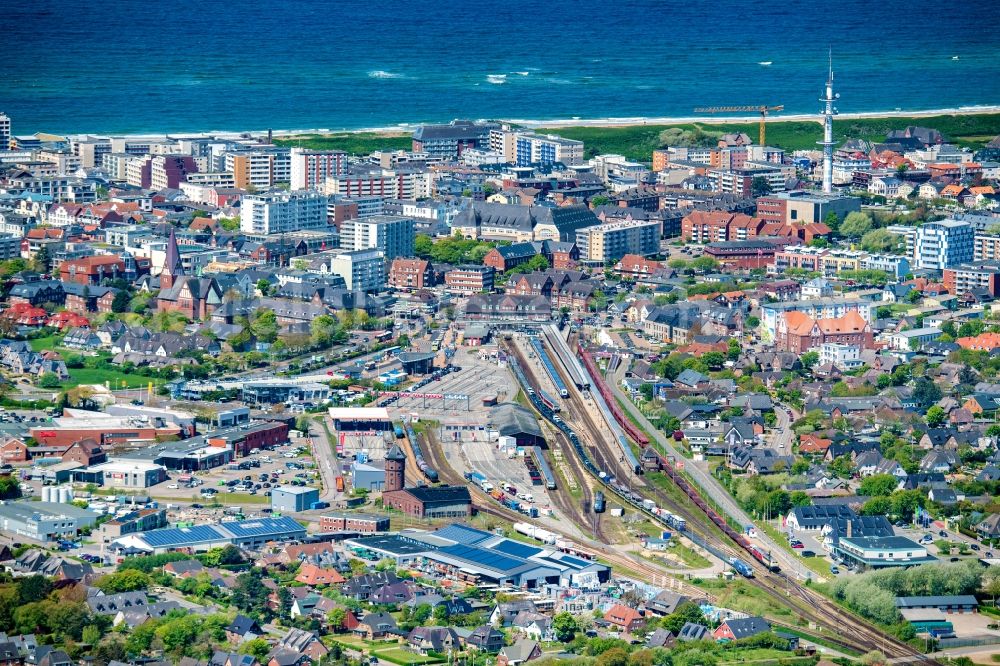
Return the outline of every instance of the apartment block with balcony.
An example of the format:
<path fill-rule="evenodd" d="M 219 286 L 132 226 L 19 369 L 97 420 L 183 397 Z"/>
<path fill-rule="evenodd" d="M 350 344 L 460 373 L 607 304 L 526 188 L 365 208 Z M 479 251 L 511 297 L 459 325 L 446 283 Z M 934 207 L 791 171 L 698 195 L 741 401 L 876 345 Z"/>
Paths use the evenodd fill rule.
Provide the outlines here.
<path fill-rule="evenodd" d="M 240 228 L 243 233 L 267 235 L 312 229 L 326 229 L 326 219 L 327 197 L 309 190 L 287 192 L 278 190 L 244 196 L 241 201 L 241 217 Z"/>
<path fill-rule="evenodd" d="M 410 217 L 382 215 L 363 218 L 357 218 L 344 221 L 341 227 L 341 247 L 348 250 L 377 249 L 383 252 L 386 261 L 391 262 L 394 258 L 412 256 L 414 251 L 415 229 L 416 221 Z"/>
<path fill-rule="evenodd" d="M 973 290 L 977 291 L 984 290 L 994 298 L 1000 296 L 1000 261 L 989 261 L 951 267 L 943 270 L 943 283 L 951 294 L 961 296 Z"/>
<path fill-rule="evenodd" d="M 604 264 L 618 260 L 627 254 L 647 256 L 658 252 L 661 233 L 661 224 L 659 220 L 634 220 L 614 222 L 586 227 L 576 231 L 576 244 L 580 254 L 580 261 Z"/>
<path fill-rule="evenodd" d="M 309 150 L 295 147 L 290 150 L 290 185 L 293 190 L 309 189 L 320 190 L 325 186 L 327 178 L 346 175 L 348 171 L 348 165 L 347 154 L 342 151 L 323 151 Z"/>
<path fill-rule="evenodd" d="M 467 295 L 493 291 L 494 285 L 495 269 L 489 266 L 459 266 L 445 273 L 445 283 L 446 291 L 456 294 Z"/>
<path fill-rule="evenodd" d="M 974 229 L 968 222 L 949 219 L 933 222 L 929 222 L 917 228 L 914 243 L 914 259 L 917 269 L 940 270 L 972 261 L 974 254 Z"/>

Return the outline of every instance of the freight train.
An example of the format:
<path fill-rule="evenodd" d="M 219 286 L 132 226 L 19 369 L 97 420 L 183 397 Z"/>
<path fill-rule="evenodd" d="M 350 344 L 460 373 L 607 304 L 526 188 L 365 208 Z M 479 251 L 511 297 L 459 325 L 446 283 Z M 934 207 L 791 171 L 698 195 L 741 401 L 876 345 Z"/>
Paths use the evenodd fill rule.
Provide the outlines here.
<path fill-rule="evenodd" d="M 585 468 L 596 477 L 612 492 L 637 509 L 653 517 L 663 524 L 676 529 L 686 529 L 686 522 L 683 518 L 655 509 L 651 510 L 644 506 L 640 496 L 617 482 L 612 475 L 595 464 L 576 433 L 565 421 L 548 409 L 532 391 L 528 396 L 537 412 L 566 434 Z M 763 566 L 776 574 L 781 570 L 739 531 L 735 529 L 709 505 L 683 474 L 678 471 L 670 461 L 660 456 L 660 468 L 722 532 Z M 606 392 L 611 401 L 607 403 L 613 414 L 617 412 L 616 419 L 628 433 L 630 427 L 635 433 L 634 438 L 643 448 L 649 444 L 649 438 L 625 418 L 600 374 L 596 372 L 591 354 L 581 349 L 579 353 L 585 367 L 599 391 Z M 525 376 L 515 361 L 511 359 L 510 367 L 521 386 L 529 386 Z M 689 534 L 700 545 L 718 556 L 722 555 L 717 549 Z"/>
<path fill-rule="evenodd" d="M 434 483 L 439 480 L 438 472 L 425 461 L 417 435 L 409 424 L 405 425 L 405 433 L 409 441 L 414 457 L 414 461 L 417 467 L 421 472 L 430 482 Z"/>

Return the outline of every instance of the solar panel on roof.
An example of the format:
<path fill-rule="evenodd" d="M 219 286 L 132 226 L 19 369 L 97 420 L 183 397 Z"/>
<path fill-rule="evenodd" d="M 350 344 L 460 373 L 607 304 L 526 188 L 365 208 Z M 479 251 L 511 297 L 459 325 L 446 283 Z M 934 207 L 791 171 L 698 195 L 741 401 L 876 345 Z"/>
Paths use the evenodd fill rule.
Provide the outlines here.
<path fill-rule="evenodd" d="M 507 571 L 521 566 L 527 563 L 524 559 L 515 557 L 473 546 L 458 544 L 444 548 L 440 551 L 453 556 L 486 567 L 500 571 Z"/>
<path fill-rule="evenodd" d="M 479 543 L 494 536 L 490 533 L 464 525 L 456 524 L 438 530 L 433 533 L 434 536 L 450 540 L 462 544 L 472 544 Z"/>
<path fill-rule="evenodd" d="M 492 546 L 492 549 L 518 557 L 523 558 L 527 558 L 542 552 L 542 549 L 526 544 L 510 540 L 503 540 Z"/>

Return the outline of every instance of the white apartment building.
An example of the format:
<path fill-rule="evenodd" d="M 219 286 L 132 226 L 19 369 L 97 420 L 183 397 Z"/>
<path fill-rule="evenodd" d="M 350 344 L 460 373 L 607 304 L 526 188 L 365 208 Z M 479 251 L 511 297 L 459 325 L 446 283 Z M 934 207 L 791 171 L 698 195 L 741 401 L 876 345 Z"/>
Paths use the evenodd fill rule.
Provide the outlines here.
<path fill-rule="evenodd" d="M 386 267 L 385 257 L 380 250 L 337 251 L 330 259 L 329 268 L 330 273 L 338 275 L 344 279 L 347 289 L 374 292 L 382 290 L 386 283 Z"/>
<path fill-rule="evenodd" d="M 375 216 L 344 221 L 341 228 L 341 247 L 349 251 L 375 249 L 382 252 L 387 264 L 397 257 L 413 257 L 416 221 L 412 218 L 400 216 Z"/>
<path fill-rule="evenodd" d="M 831 365 L 842 371 L 847 371 L 855 369 L 862 366 L 863 362 L 860 356 L 861 348 L 859 345 L 855 345 L 839 343 L 822 343 L 819 349 L 819 364 L 822 366 L 827 365 Z"/>
<path fill-rule="evenodd" d="M 347 154 L 342 151 L 325 151 L 309 150 L 302 148 L 292 148 L 290 154 L 290 185 L 293 190 L 311 189 L 317 190 L 322 189 L 328 177 L 347 175 L 348 170 Z"/>
<path fill-rule="evenodd" d="M 427 198 L 432 195 L 433 181 L 431 172 L 422 170 L 391 170 L 384 169 L 366 173 L 326 178 L 325 192 L 328 196 L 337 194 L 351 198 L 371 196 L 375 196 L 392 199 L 410 199 Z"/>
<path fill-rule="evenodd" d="M 5 114 L 0 111 L 0 151 L 5 151 L 11 148 L 11 119 Z"/>
<path fill-rule="evenodd" d="M 324 229 L 326 225 L 326 215 L 327 197 L 309 189 L 295 192 L 274 191 L 244 196 L 241 201 L 241 221 L 240 228 L 243 233 L 262 234 L 284 233 L 309 229 Z"/>
<path fill-rule="evenodd" d="M 951 219 L 927 223 L 916 228 L 914 243 L 914 263 L 918 269 L 940 270 L 972 261 L 974 254 L 974 228 L 967 222 Z"/>

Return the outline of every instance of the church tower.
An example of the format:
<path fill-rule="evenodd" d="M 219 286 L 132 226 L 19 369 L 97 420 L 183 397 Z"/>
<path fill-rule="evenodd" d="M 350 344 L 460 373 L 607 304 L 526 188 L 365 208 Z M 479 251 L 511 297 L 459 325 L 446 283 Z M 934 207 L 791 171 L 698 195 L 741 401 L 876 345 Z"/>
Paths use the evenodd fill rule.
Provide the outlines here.
<path fill-rule="evenodd" d="M 163 268 L 160 274 L 160 289 L 165 290 L 171 288 L 183 274 L 183 267 L 179 255 L 179 251 L 175 231 L 172 227 L 170 234 L 166 251 L 166 256 Z"/>
<path fill-rule="evenodd" d="M 385 461 L 385 479 L 384 492 L 403 490 L 405 483 L 405 470 L 406 456 L 398 445 L 393 445 L 386 454 Z"/>

